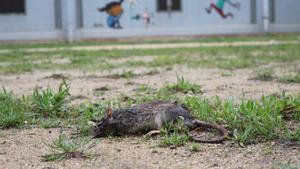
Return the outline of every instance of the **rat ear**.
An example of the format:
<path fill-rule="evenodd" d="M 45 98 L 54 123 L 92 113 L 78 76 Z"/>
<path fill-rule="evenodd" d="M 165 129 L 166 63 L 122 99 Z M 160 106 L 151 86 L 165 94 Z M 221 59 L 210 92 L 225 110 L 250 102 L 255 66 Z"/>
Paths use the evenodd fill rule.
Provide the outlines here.
<path fill-rule="evenodd" d="M 113 111 L 111 107 L 108 107 L 106 110 L 107 117 L 109 118 L 113 117 L 112 116 Z"/>

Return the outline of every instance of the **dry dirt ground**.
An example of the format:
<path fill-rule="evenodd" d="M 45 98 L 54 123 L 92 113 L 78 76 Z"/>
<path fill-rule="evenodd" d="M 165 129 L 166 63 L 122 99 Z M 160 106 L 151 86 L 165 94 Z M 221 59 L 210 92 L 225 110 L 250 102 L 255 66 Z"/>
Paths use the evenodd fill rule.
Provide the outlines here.
<path fill-rule="evenodd" d="M 131 137 L 115 139 L 99 139 L 96 146 L 90 152 L 93 156 L 89 159 L 84 160 L 80 159 L 72 159 L 59 162 L 41 162 L 41 155 L 47 154 L 51 150 L 44 144 L 50 142 L 57 137 L 59 133 L 59 129 L 42 129 L 20 130 L 12 129 L 1 132 L 0 141 L 0 165 L 2 169 L 21 168 L 34 168 L 55 169 L 66 168 L 79 169 L 83 168 L 92 169 L 99 169 L 114 168 L 112 169 L 127 168 L 149 169 L 156 168 L 183 168 L 181 169 L 190 168 L 198 169 L 201 168 L 228 168 L 232 169 L 267 168 L 275 168 L 280 163 L 295 163 L 299 162 L 300 156 L 300 148 L 271 142 L 267 143 L 251 145 L 244 148 L 239 147 L 235 144 L 228 142 L 222 145 L 201 145 L 200 151 L 192 154 L 186 147 L 182 147 L 175 149 L 157 147 L 158 141 L 153 139 L 147 141 L 139 137 Z M 68 129 L 66 132 L 70 132 Z"/>
<path fill-rule="evenodd" d="M 58 162 L 41 162 L 41 155 L 49 154 L 49 148 L 45 145 L 59 136 L 59 129 L 16 129 L 0 130 L 0 169 L 23 168 L 42 168 L 46 169 L 75 168 L 156 168 L 256 168 L 276 168 L 277 164 L 283 163 L 300 164 L 300 147 L 285 145 L 271 142 L 252 145 L 247 146 L 243 148 L 235 144 L 228 142 L 221 145 L 214 145 L 200 144 L 201 148 L 200 152 L 192 153 L 186 147 L 182 147 L 175 149 L 157 147 L 159 140 L 153 139 L 147 141 L 140 137 L 131 137 L 116 139 L 110 139 L 106 138 L 97 140 L 96 146 L 91 150 L 92 158 L 86 160 L 78 159 L 74 159 Z M 131 94 L 139 85 L 144 84 L 157 88 L 171 82 L 176 82 L 177 75 L 185 77 L 188 81 L 196 83 L 203 87 L 204 95 L 209 97 L 217 95 L 223 99 L 232 98 L 236 100 L 243 98 L 256 98 L 278 92 L 285 91 L 292 94 L 300 94 L 300 84 L 285 84 L 274 82 L 266 82 L 250 80 L 253 70 L 247 69 L 232 70 L 232 71 L 216 69 L 194 69 L 178 66 L 171 71 L 161 70 L 159 74 L 134 77 L 129 80 L 121 78 L 117 79 L 106 77 L 110 72 L 100 72 L 88 73 L 77 70 L 69 71 L 49 71 L 45 72 L 37 71 L 29 73 L 14 75 L 0 75 L 0 85 L 5 86 L 7 90 L 12 90 L 17 95 L 30 94 L 36 86 L 44 87 L 48 85 L 55 88 L 61 83 L 61 79 L 57 79 L 50 77 L 54 74 L 62 74 L 68 77 L 71 88 L 71 94 L 79 98 L 73 102 L 93 101 L 101 99 L 116 97 L 121 93 Z M 112 89 L 99 95 L 95 94 L 94 89 L 103 87 L 104 85 Z M 150 71 L 144 68 L 134 68 L 135 73 L 141 73 Z M 71 129 L 65 129 L 67 133 L 71 133 Z M 124 70 L 113 70 L 117 72 L 121 72 Z"/>
<path fill-rule="evenodd" d="M 300 147 L 276 142 L 271 142 L 263 143 L 241 147 L 235 143 L 229 142 L 220 145 L 200 144 L 200 151 L 191 153 L 186 146 L 175 149 L 157 147 L 159 141 L 156 139 L 145 140 L 141 137 L 110 138 L 96 139 L 97 143 L 91 151 L 92 157 L 86 160 L 80 159 L 72 159 L 59 162 L 41 162 L 41 156 L 49 153 L 50 149 L 47 145 L 57 138 L 61 129 L 47 129 L 35 128 L 33 129 L 18 129 L 0 130 L 0 169 L 28 168 L 49 169 L 53 169 L 70 168 L 75 169 L 84 168 L 93 169 L 146 168 L 163 168 L 178 169 L 193 168 L 197 169 L 202 168 L 226 168 L 230 169 L 234 168 L 238 169 L 259 168 L 278 168 L 278 164 L 285 163 L 296 164 L 300 164 Z M 79 70 L 57 71 L 35 71 L 28 73 L 9 75 L 0 75 L 0 85 L 20 96 L 24 94 L 31 94 L 35 87 L 40 87 L 44 88 L 49 85 L 52 88 L 57 89 L 62 80 L 54 77 L 62 75 L 67 77 L 71 88 L 70 93 L 75 97 L 74 104 L 87 101 L 96 101 L 100 99 L 104 99 L 117 97 L 124 92 L 127 95 L 133 94 L 140 85 L 145 84 L 151 87 L 158 88 L 168 83 L 177 82 L 177 76 L 183 77 L 188 81 L 201 85 L 205 96 L 209 97 L 218 96 L 222 99 L 233 99 L 237 101 L 244 98 L 250 99 L 251 98 L 257 99 L 262 96 L 284 91 L 295 95 L 300 94 L 300 84 L 288 84 L 278 83 L 274 81 L 267 82 L 250 80 L 253 75 L 253 69 L 241 69 L 231 70 L 190 68 L 183 66 L 178 66 L 170 70 L 159 69 L 157 74 L 138 76 L 130 79 L 118 78 L 112 78 L 107 75 L 125 71 L 121 69 L 115 69 L 111 72 L 83 72 Z M 152 70 L 145 68 L 134 68 L 133 71 L 139 74 L 144 74 Z M 109 87 L 109 91 L 98 93 L 94 91 L 102 87 Z M 99 50 L 99 47 L 84 48 L 74 48 L 74 50 Z M 143 61 L 151 60 L 151 57 L 130 57 L 131 60 L 143 58 Z M 200 43 L 196 43 L 178 47 L 199 47 Z M 162 46 L 160 45 L 151 47 L 158 47 L 170 48 L 179 46 Z M 70 60 L 54 60 L 63 64 Z M 119 46 L 120 49 L 128 48 L 133 50 L 133 47 Z M 71 133 L 73 129 L 64 129 L 66 133 Z M 269 45 L 275 42 L 267 42 L 259 45 Z M 136 48 L 142 48 L 142 45 L 137 45 Z M 125 60 L 119 59 L 118 62 L 124 62 Z M 10 52 L 2 50 L 0 53 Z M 216 45 L 227 45 L 229 44 L 218 44 Z M 110 49 L 109 46 L 104 49 Z M 254 45 L 258 45 L 256 41 Z"/>

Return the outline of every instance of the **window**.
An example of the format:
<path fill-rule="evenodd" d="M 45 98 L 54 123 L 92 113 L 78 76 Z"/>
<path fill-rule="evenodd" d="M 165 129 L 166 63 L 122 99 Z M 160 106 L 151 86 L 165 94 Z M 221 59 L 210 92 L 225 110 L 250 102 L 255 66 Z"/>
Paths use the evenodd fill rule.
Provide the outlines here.
<path fill-rule="evenodd" d="M 157 0 L 157 11 L 161 12 L 168 11 L 181 11 L 181 0 Z"/>
<path fill-rule="evenodd" d="M 250 0 L 250 5 L 251 11 L 250 20 L 251 24 L 256 24 L 257 22 L 257 1 L 255 0 Z"/>
<path fill-rule="evenodd" d="M 25 13 L 25 0 L 0 0 L 0 14 L 5 14 L 16 13 L 20 14 Z"/>
<path fill-rule="evenodd" d="M 275 23 L 276 19 L 275 14 L 276 10 L 275 12 L 276 8 L 274 7 L 276 7 L 275 0 L 271 0 L 270 3 L 270 15 L 269 13 L 270 17 L 270 21 L 271 23 Z"/>

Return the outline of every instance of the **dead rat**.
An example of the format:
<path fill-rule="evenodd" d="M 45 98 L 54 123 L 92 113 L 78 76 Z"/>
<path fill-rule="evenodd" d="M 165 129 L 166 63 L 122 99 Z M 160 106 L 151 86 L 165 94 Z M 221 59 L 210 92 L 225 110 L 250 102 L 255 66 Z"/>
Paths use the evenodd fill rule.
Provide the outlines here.
<path fill-rule="evenodd" d="M 192 139 L 198 142 L 205 143 L 222 143 L 225 139 L 229 132 L 224 128 L 220 126 L 210 123 L 201 121 L 194 118 L 189 114 L 187 108 L 179 104 L 165 101 L 155 101 L 153 102 L 146 103 L 128 108 L 115 110 L 107 109 L 105 117 L 97 124 L 93 131 L 94 137 L 103 137 L 111 135 L 115 136 L 119 136 L 131 134 L 144 134 L 148 133 L 147 136 L 150 136 L 154 134 L 159 134 L 159 129 L 163 128 L 167 123 L 176 122 L 179 118 L 183 119 L 183 123 L 190 131 L 197 128 L 211 129 L 216 130 L 220 133 L 221 137 L 211 140 L 207 140 L 196 138 L 190 135 Z"/>

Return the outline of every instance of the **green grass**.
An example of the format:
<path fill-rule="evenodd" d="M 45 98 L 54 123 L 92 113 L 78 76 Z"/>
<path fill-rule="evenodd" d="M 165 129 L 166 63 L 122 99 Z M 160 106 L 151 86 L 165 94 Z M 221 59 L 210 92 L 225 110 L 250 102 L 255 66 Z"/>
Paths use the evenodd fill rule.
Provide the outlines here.
<path fill-rule="evenodd" d="M 52 117 L 64 117 L 66 116 L 67 104 L 69 100 L 70 93 L 69 92 L 69 88 L 68 84 L 64 81 L 59 87 L 59 91 L 55 93 L 52 89 L 48 87 L 47 89 L 43 90 L 36 88 L 33 93 L 31 100 L 32 100 L 32 108 L 34 113 L 38 116 L 45 117 L 45 118 Z"/>
<path fill-rule="evenodd" d="M 179 95 L 173 92 L 174 88 L 181 92 L 192 91 L 201 91 L 199 87 L 192 84 L 184 80 L 184 78 L 178 78 L 178 82 L 174 84 L 167 84 L 163 87 L 149 91 L 150 86 L 141 86 L 137 93 L 131 96 L 123 95 L 116 99 L 100 101 L 96 103 L 84 103 L 71 108 L 68 103 L 69 91 L 69 87 L 64 81 L 60 86 L 58 92 L 54 92 L 52 89 L 40 90 L 34 92 L 33 96 L 23 96 L 21 99 L 4 90 L 0 95 L 0 127 L 2 128 L 26 126 L 25 121 L 31 124 L 35 124 L 44 128 L 68 126 L 76 126 L 77 133 L 83 136 L 89 135 L 92 127 L 91 121 L 98 120 L 102 118 L 106 108 L 109 106 L 115 109 L 154 100 L 162 100 L 177 101 L 185 106 L 189 109 L 193 116 L 201 120 L 212 122 L 218 124 L 225 125 L 229 130 L 233 131 L 233 135 L 230 139 L 240 143 L 245 144 L 281 139 L 296 142 L 300 142 L 300 96 L 285 95 L 285 93 L 268 96 L 265 96 L 258 100 L 247 99 L 236 101 L 229 99 L 223 101 L 217 97 L 213 98 L 206 98 L 199 95 Z M 184 145 L 190 140 L 186 133 L 186 129 L 176 123 L 169 126 L 162 130 L 163 136 L 160 142 L 160 146 L 180 146 Z"/>
<path fill-rule="evenodd" d="M 173 43 L 196 42 L 223 42 L 246 41 L 258 41 L 281 40 L 299 40 L 299 34 L 270 34 L 266 35 L 255 35 L 249 36 L 245 35 L 233 36 L 218 36 L 195 38 L 179 38 L 181 37 L 175 38 L 169 38 L 163 37 L 165 38 L 149 39 L 142 38 L 140 39 L 135 39 L 113 40 L 109 41 L 87 42 L 78 42 L 70 44 L 69 44 L 62 42 L 41 43 L 37 44 L 36 43 L 26 44 L 0 44 L 0 49 L 12 49 L 17 51 L 18 49 L 27 48 L 47 48 L 62 47 L 66 48 L 74 46 L 82 46 L 105 45 L 118 45 L 137 44 L 141 44 L 164 43 Z"/>
<path fill-rule="evenodd" d="M 228 100 L 223 101 L 218 98 L 210 99 L 195 95 L 191 96 L 180 96 L 175 93 L 171 93 L 163 87 L 147 95 L 136 95 L 132 97 L 127 97 L 126 100 L 120 98 L 119 103 L 125 102 L 126 107 L 131 105 L 153 100 L 166 100 L 175 101 L 177 100 L 188 108 L 196 118 L 207 121 L 227 126 L 229 130 L 233 131 L 233 136 L 231 139 L 242 144 L 247 144 L 255 142 L 264 142 L 264 141 L 281 139 L 299 142 L 300 138 L 299 130 L 295 130 L 290 124 L 298 126 L 300 125 L 300 96 L 292 96 L 284 94 L 265 96 L 258 100 L 245 99 L 240 101 Z M 181 133 L 176 132 L 172 134 L 165 134 L 166 136 L 160 145 L 175 145 L 177 146 L 182 144 L 186 141 L 184 136 L 182 137 Z"/>
<path fill-rule="evenodd" d="M 111 77 L 114 78 L 124 78 L 129 79 L 140 75 L 135 73 L 134 72 L 129 70 L 129 71 L 124 70 L 122 73 L 117 73 L 112 75 Z"/>
<path fill-rule="evenodd" d="M 201 151 L 201 147 L 200 144 L 196 143 L 190 143 L 192 144 L 188 145 L 188 150 L 192 152 L 197 152 Z"/>
<path fill-rule="evenodd" d="M 272 69 L 260 69 L 262 70 L 258 70 L 256 73 L 256 75 L 251 79 L 255 80 L 266 81 L 271 81 L 276 78 L 274 74 L 275 74 Z"/>
<path fill-rule="evenodd" d="M 92 71 L 111 70 L 117 68 L 133 68 L 137 67 L 160 68 L 171 68 L 176 65 L 183 65 L 194 68 L 202 67 L 216 67 L 225 69 L 248 68 L 270 63 L 271 62 L 292 62 L 300 59 L 300 50 L 299 45 L 276 45 L 274 46 L 255 46 L 229 47 L 185 48 L 163 49 L 120 50 L 115 50 L 111 51 L 107 50 L 95 51 L 73 51 L 65 50 L 65 51 L 41 53 L 42 52 L 25 52 L 15 51 L 11 53 L 4 54 L 0 54 L 1 63 L 3 63 L 0 67 L 0 73 L 4 74 L 13 73 L 19 73 L 37 70 L 57 70 L 79 69 L 83 71 Z M 154 58 L 150 61 L 132 61 L 129 59 L 123 62 L 106 62 L 106 59 L 114 59 L 135 57 L 138 56 L 149 56 Z M 62 58 L 70 60 L 70 63 L 61 64 L 51 61 L 54 59 L 60 59 Z M 125 73 L 124 76 L 129 75 Z M 133 74 L 129 74 L 130 77 Z"/>
<path fill-rule="evenodd" d="M 293 71 L 294 70 L 289 70 L 289 73 L 286 73 L 281 75 L 277 75 L 272 68 L 267 68 L 269 69 L 261 69 L 255 72 L 255 73 L 254 77 L 250 78 L 252 80 L 269 81 L 276 81 L 280 83 L 300 83 L 300 74 L 297 70 Z"/>
<path fill-rule="evenodd" d="M 235 104 L 232 100 L 228 100 L 224 102 L 217 98 L 216 100 L 212 102 L 206 99 L 201 99 L 194 97 L 186 98 L 183 102 L 189 107 L 193 110 L 195 116 L 200 119 L 223 124 L 228 125 L 228 129 L 229 128 L 234 131 L 234 140 L 244 143 L 250 143 L 253 141 L 261 141 L 277 139 L 282 138 L 287 138 L 287 135 L 291 132 L 293 133 L 297 131 L 293 131 L 289 130 L 287 121 L 283 120 L 283 115 L 281 111 L 290 106 L 296 106 L 296 108 L 291 112 L 296 114 L 299 110 L 300 102 L 300 97 L 295 97 L 282 95 L 280 98 L 273 96 L 263 97 L 259 100 L 244 100 L 239 104 Z M 297 135 L 296 141 L 300 139 Z M 299 120 L 297 120 L 296 124 L 299 124 Z"/>
<path fill-rule="evenodd" d="M 76 132 L 81 136 L 87 136 L 91 134 L 91 129 L 93 128 L 92 121 L 100 121 L 103 116 L 104 116 L 107 105 L 106 103 L 98 104 L 84 103 L 86 104 L 81 104 L 74 108 L 74 112 L 78 113 L 78 114 L 73 116 L 78 117 L 76 120 Z"/>
<path fill-rule="evenodd" d="M 278 79 L 279 82 L 286 83 L 300 83 L 300 73 L 298 73 L 294 75 L 289 75 L 283 76 Z"/>
<path fill-rule="evenodd" d="M 182 77 L 177 77 L 177 83 L 172 84 L 168 84 L 166 87 L 166 89 L 172 92 L 180 92 L 185 93 L 192 92 L 193 94 L 197 94 L 202 93 L 201 86 L 199 85 L 188 82 Z"/>
<path fill-rule="evenodd" d="M 43 155 L 41 160 L 46 162 L 53 161 L 59 161 L 72 158 L 80 158 L 85 159 L 91 156 L 86 152 L 90 149 L 95 146 L 91 141 L 91 139 L 87 138 L 83 138 L 69 139 L 65 134 L 61 133 L 57 139 L 52 142 L 54 143 L 48 145 L 51 149 L 51 154 Z"/>
<path fill-rule="evenodd" d="M 190 139 L 188 135 L 187 134 L 188 130 L 183 124 L 183 120 L 178 118 L 176 123 L 169 123 L 164 127 L 166 128 L 161 129 L 161 132 L 163 136 L 161 140 L 160 141 L 159 146 L 164 147 L 171 147 L 169 146 L 177 147 L 185 145 Z"/>
<path fill-rule="evenodd" d="M 185 145 L 190 139 L 188 135 L 183 134 L 179 134 L 175 132 L 174 132 L 164 136 L 163 137 L 159 144 L 162 147 L 171 147 L 169 146 L 179 147 Z"/>
<path fill-rule="evenodd" d="M 26 120 L 26 114 L 27 114 L 29 110 L 28 107 L 23 99 L 16 98 L 11 92 L 6 92 L 8 91 L 4 90 L 0 92 L 0 128 L 4 128 L 17 127 L 24 125 Z"/>

